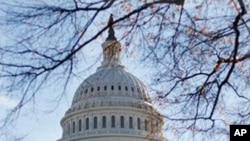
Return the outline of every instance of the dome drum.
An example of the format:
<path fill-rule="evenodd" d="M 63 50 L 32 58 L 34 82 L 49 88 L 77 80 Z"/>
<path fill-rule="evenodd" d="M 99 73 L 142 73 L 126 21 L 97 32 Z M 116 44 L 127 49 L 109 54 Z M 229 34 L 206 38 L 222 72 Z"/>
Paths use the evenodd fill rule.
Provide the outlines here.
<path fill-rule="evenodd" d="M 134 138 L 150 138 L 159 141 L 161 141 L 162 137 L 162 133 L 160 132 L 163 122 L 162 118 L 158 114 L 157 112 L 151 112 L 149 111 L 130 108 L 124 108 L 98 108 L 90 110 L 78 111 L 74 113 L 67 115 L 62 119 L 61 124 L 63 128 L 63 138 L 59 141 L 64 141 L 73 140 L 73 138 L 81 137 L 83 139 L 91 138 L 93 136 L 108 136 L 112 137 L 117 135 L 130 137 L 134 136 Z"/>

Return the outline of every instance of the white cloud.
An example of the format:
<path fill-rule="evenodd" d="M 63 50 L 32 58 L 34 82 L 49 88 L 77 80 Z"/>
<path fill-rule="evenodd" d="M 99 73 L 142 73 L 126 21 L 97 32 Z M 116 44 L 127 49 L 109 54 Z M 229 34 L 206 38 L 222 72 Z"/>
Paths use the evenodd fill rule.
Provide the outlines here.
<path fill-rule="evenodd" d="M 12 108 L 15 106 L 16 106 L 17 102 L 17 101 L 11 98 L 6 96 L 7 95 L 0 95 L 0 107 L 3 108 L 7 108 L 5 109 Z"/>

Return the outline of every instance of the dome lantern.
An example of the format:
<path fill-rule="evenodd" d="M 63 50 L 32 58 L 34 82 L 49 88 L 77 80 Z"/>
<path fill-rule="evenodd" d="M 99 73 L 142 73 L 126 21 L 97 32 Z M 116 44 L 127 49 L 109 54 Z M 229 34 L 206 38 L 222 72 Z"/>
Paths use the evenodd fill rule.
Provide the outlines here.
<path fill-rule="evenodd" d="M 108 33 L 108 37 L 107 37 L 105 42 L 102 44 L 103 52 L 103 60 L 102 65 L 97 69 L 99 70 L 107 68 L 123 68 L 125 67 L 121 64 L 120 57 L 121 45 L 117 40 L 115 36 L 115 33 L 113 27 L 113 17 L 111 13 L 108 23 L 108 27 L 109 27 Z"/>

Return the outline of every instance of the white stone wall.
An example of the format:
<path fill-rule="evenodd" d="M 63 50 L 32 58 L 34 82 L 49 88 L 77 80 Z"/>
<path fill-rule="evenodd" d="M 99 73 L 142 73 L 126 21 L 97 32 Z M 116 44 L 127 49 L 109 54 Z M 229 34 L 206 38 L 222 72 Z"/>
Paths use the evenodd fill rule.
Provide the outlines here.
<path fill-rule="evenodd" d="M 136 139 L 141 138 L 139 139 L 151 138 L 155 137 L 158 141 L 162 139 L 162 134 L 161 130 L 163 123 L 162 119 L 152 112 L 139 109 L 127 108 L 122 107 L 118 108 L 109 108 L 111 107 L 103 108 L 98 109 L 86 110 L 79 112 L 72 113 L 67 115 L 63 119 L 61 123 L 63 127 L 63 137 L 61 141 L 69 141 L 72 139 L 82 138 L 83 139 L 93 138 L 101 136 L 105 137 L 106 136 L 112 137 L 113 136 L 118 135 L 130 137 L 135 136 Z M 106 115 L 106 128 L 102 128 L 102 117 Z M 115 128 L 111 128 L 111 117 L 115 115 Z M 124 115 L 124 128 L 120 128 L 120 117 Z M 129 128 L 129 117 L 132 117 L 133 121 L 133 129 Z M 98 121 L 97 127 L 98 128 L 94 129 L 94 117 L 97 117 Z M 89 129 L 86 129 L 86 118 L 89 118 Z M 148 126 L 148 130 L 145 130 L 145 126 L 144 121 L 147 120 L 149 125 Z M 138 127 L 137 119 L 140 118 L 141 129 L 136 128 Z M 81 131 L 79 131 L 79 123 L 80 118 L 82 122 Z M 73 129 L 73 123 L 75 123 L 75 129 Z M 159 123 L 157 128 L 156 125 L 156 121 Z M 79 139 L 75 141 L 80 141 Z M 154 130 L 152 133 L 152 129 Z M 150 124 L 153 123 L 153 125 Z"/>

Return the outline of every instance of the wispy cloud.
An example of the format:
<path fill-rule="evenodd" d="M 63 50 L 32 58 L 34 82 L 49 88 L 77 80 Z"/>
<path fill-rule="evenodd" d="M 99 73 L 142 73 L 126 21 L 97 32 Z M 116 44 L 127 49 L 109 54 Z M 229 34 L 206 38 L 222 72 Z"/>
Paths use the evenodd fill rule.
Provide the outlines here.
<path fill-rule="evenodd" d="M 16 100 L 9 97 L 5 95 L 0 95 L 0 108 L 4 108 L 8 109 L 9 108 L 14 108 L 12 107 L 16 106 L 17 102 Z"/>

